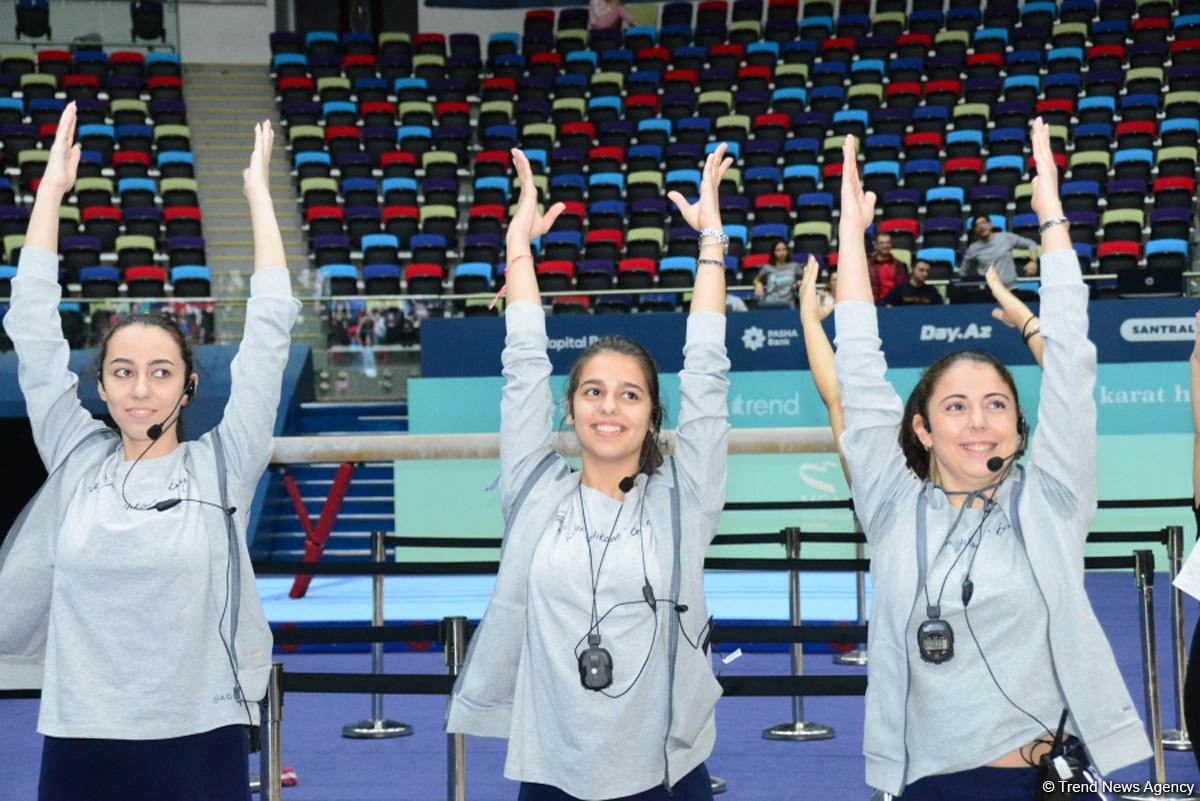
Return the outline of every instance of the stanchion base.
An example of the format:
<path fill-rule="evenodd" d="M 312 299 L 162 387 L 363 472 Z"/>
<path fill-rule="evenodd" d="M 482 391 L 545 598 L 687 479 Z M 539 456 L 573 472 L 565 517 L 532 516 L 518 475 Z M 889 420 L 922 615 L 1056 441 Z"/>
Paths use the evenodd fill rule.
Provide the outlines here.
<path fill-rule="evenodd" d="M 711 791 L 713 795 L 724 793 L 727 791 L 727 781 L 721 778 L 710 776 Z"/>
<path fill-rule="evenodd" d="M 1178 750 L 1183 751 L 1192 749 L 1192 742 L 1188 733 L 1177 730 L 1164 730 L 1162 734 L 1162 747 L 1169 750 Z"/>
<path fill-rule="evenodd" d="M 793 721 L 783 723 L 764 729 L 762 733 L 763 739 L 797 741 L 829 739 L 836 737 L 834 728 L 822 724 L 805 721 Z"/>
<path fill-rule="evenodd" d="M 261 780 L 259 775 L 255 773 L 249 773 L 249 789 L 251 794 L 260 793 L 261 789 Z"/>
<path fill-rule="evenodd" d="M 387 719 L 366 719 L 343 727 L 342 734 L 343 738 L 358 739 L 384 739 L 408 736 L 413 735 L 413 727 L 409 724 Z"/>
<path fill-rule="evenodd" d="M 833 657 L 834 664 L 849 666 L 866 666 L 868 663 L 868 653 L 866 649 L 856 649 L 842 654 L 838 654 Z"/>

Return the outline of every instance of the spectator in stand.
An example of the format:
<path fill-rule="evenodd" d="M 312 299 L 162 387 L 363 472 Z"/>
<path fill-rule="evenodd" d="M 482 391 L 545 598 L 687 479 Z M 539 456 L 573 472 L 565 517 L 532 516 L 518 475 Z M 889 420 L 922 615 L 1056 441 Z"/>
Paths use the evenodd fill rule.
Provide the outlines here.
<path fill-rule="evenodd" d="M 927 305 L 932 304 L 939 305 L 945 302 L 940 292 L 935 288 L 926 283 L 930 274 L 931 266 L 928 261 L 921 259 L 915 262 L 910 280 L 896 285 L 879 301 L 878 305 L 889 306 Z"/>
<path fill-rule="evenodd" d="M 836 300 L 837 276 L 837 270 L 832 270 L 828 276 L 826 289 L 817 289 L 816 294 L 820 312 L 820 319 L 824 319 L 833 312 Z M 803 283 L 802 281 L 801 294 L 803 294 Z M 803 303 L 803 297 L 800 302 Z"/>
<path fill-rule="evenodd" d="M 636 26 L 636 20 L 625 6 L 624 0 L 589 0 L 589 27 L 592 31 L 622 28 L 622 23 Z"/>
<path fill-rule="evenodd" d="M 895 287 L 908 282 L 908 276 L 905 264 L 897 259 L 892 253 L 892 238 L 889 232 L 881 232 L 875 237 L 874 250 L 868 260 L 868 272 L 877 305 L 881 302 L 889 293 Z"/>
<path fill-rule="evenodd" d="M 796 307 L 796 294 L 802 274 L 802 267 L 791 259 L 789 246 L 785 240 L 777 239 L 772 248 L 772 259 L 760 269 L 754 279 L 754 293 L 759 302 L 758 308 L 778 308 L 783 307 L 792 308 Z"/>
<path fill-rule="evenodd" d="M 978 280 L 983 279 L 988 265 L 994 265 L 1003 285 L 1011 290 L 1017 285 L 1019 277 L 1012 254 L 1013 248 L 1025 248 L 1033 254 L 1040 251 L 1040 245 L 1032 240 L 1005 231 L 996 231 L 989 217 L 977 214 L 972 220 L 972 229 L 977 238 L 968 246 L 958 271 L 959 277 Z M 1035 254 L 1023 269 L 1024 275 L 1031 276 L 1038 274 L 1037 258 Z"/>

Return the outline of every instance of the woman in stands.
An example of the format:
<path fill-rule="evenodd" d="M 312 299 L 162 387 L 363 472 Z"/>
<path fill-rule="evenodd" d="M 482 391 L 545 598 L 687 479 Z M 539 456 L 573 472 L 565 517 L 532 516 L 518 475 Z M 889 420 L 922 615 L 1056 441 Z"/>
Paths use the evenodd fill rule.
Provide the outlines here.
<path fill-rule="evenodd" d="M 255 704 L 264 694 L 273 643 L 254 584 L 246 544 L 248 513 L 256 485 L 269 460 L 280 387 L 299 304 L 293 297 L 269 190 L 268 166 L 274 135 L 268 121 L 256 127 L 254 148 L 243 177 L 254 235 L 254 266 L 243 341 L 231 366 L 231 394 L 219 426 L 193 442 L 180 442 L 179 418 L 198 388 L 192 353 L 176 322 L 163 315 L 130 316 L 110 330 L 100 349 L 97 380 L 114 427 L 96 421 L 78 399 L 78 377 L 68 370 L 68 347 L 60 332 L 57 239 L 59 208 L 74 183 L 80 153 L 73 102 L 63 112 L 32 212 L 5 326 L 20 359 L 19 376 L 36 445 L 50 476 L 5 539 L 0 566 L 0 688 L 43 687 L 38 730 L 45 735 L 39 793 L 40 801 L 248 799 L 248 727 L 256 724 Z"/>
<path fill-rule="evenodd" d="M 1087 295 L 1062 212 L 1047 126 L 1039 119 L 1033 123 L 1033 206 L 1041 221 L 1044 256 L 1041 301 L 1044 369 L 1029 468 L 1015 464 L 1028 439 L 1014 381 L 1002 363 L 979 351 L 959 351 L 936 361 L 920 378 L 905 406 L 886 380 L 862 237 L 873 218 L 875 197 L 861 189 L 852 138 L 845 144 L 840 227 L 836 368 L 846 419 L 841 445 L 850 469 L 856 510 L 871 545 L 875 592 L 869 638 L 871 658 L 864 733 L 867 783 L 905 801 L 928 799 L 1030 799 L 1058 775 L 1049 758 L 1064 750 L 1069 777 L 1089 762 L 1104 774 L 1150 755 L 1147 737 L 1083 588 L 1083 545 L 1096 508 L 1095 347 L 1087 340 Z"/>
<path fill-rule="evenodd" d="M 623 337 L 603 337 L 587 348 L 572 367 L 567 380 L 565 421 L 578 435 L 583 470 L 577 472 L 552 448 L 553 403 L 545 324 L 529 243 L 548 231 L 563 207 L 558 203 L 540 215 L 529 162 L 521 151 L 513 151 L 522 191 L 507 233 L 507 337 L 502 359 L 506 381 L 501 404 L 501 490 L 507 533 L 495 590 L 450 701 L 447 731 L 509 738 L 505 775 L 520 782 L 521 801 L 584 799 L 711 799 L 710 781 L 704 763 L 715 743 L 714 707 L 720 692 L 707 653 L 708 622 L 703 586 L 702 563 L 723 505 L 728 431 L 725 332 L 724 237 L 716 190 L 730 162 L 722 144 L 705 161 L 699 200 L 689 205 L 678 192 L 669 193 L 687 223 L 700 231 L 700 248 L 684 352 L 675 456 L 663 458 L 657 441 L 664 414 L 655 364 L 644 347 Z"/>

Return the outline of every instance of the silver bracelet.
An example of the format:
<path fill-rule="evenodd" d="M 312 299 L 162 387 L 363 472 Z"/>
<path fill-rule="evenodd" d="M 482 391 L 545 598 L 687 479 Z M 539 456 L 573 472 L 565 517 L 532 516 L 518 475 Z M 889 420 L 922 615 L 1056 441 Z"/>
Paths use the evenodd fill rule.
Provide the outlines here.
<path fill-rule="evenodd" d="M 726 266 L 724 262 L 720 260 L 706 257 L 697 258 L 697 265 L 711 265 L 723 268 Z"/>
<path fill-rule="evenodd" d="M 728 253 L 728 248 L 729 238 L 727 234 L 722 231 L 715 229 L 707 228 L 700 231 L 697 238 L 701 240 L 707 237 L 715 238 L 719 244 L 723 247 L 725 253 Z"/>
<path fill-rule="evenodd" d="M 1064 216 L 1060 216 L 1048 220 L 1040 224 L 1038 230 L 1040 235 L 1050 228 L 1057 225 L 1069 225 L 1069 219 Z"/>

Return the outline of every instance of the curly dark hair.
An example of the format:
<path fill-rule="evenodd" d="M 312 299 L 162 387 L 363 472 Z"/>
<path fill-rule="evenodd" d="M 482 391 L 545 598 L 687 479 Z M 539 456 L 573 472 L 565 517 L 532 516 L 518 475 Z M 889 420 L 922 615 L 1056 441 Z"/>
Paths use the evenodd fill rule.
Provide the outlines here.
<path fill-rule="evenodd" d="M 978 350 L 968 349 L 955 352 L 942 357 L 929 366 L 923 373 L 907 399 L 898 440 L 906 459 L 907 466 L 921 479 L 929 478 L 930 472 L 930 453 L 917 436 L 913 426 L 913 417 L 918 414 L 922 416 L 925 429 L 929 431 L 929 402 L 935 385 L 948 370 L 961 362 L 968 362 L 988 365 L 994 369 L 1011 391 L 1018 418 L 1020 414 L 1020 405 L 1016 384 L 1009 369 L 992 355 Z"/>

